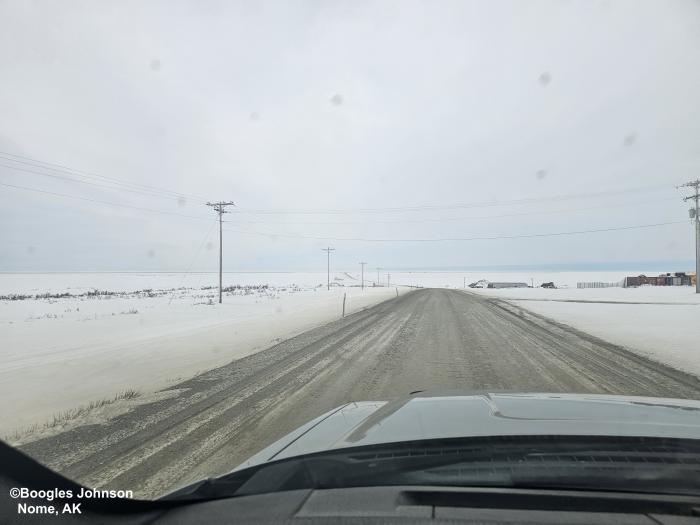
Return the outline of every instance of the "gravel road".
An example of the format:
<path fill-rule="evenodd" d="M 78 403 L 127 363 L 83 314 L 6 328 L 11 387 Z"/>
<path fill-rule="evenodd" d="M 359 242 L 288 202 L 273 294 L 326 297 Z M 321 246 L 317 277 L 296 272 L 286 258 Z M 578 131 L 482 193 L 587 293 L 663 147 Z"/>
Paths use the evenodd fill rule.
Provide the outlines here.
<path fill-rule="evenodd" d="M 700 399 L 700 379 L 644 359 L 623 349 L 502 302 L 455 290 L 425 289 L 411 292 L 305 333 L 263 351 L 172 387 L 178 392 L 170 398 L 137 407 L 103 425 L 90 425 L 21 446 L 23 450 L 55 469 L 89 486 L 130 489 L 142 497 L 154 497 L 198 479 L 227 472 L 263 447 L 316 416 L 348 401 L 393 398 L 416 390 L 437 389 L 604 393 Z"/>

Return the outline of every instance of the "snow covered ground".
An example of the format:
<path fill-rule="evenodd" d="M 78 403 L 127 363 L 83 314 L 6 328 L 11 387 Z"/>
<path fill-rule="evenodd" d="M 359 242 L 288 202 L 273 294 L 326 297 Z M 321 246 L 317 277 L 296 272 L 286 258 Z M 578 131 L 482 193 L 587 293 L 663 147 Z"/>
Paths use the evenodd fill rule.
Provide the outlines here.
<path fill-rule="evenodd" d="M 616 282 L 626 275 L 657 272 L 391 272 L 391 287 L 359 289 L 359 271 L 331 273 L 332 289 L 326 290 L 326 272 L 290 273 L 224 273 L 224 287 L 233 286 L 221 306 L 217 304 L 217 274 L 110 273 L 0 274 L 0 373 L 0 436 L 50 419 L 56 414 L 133 389 L 142 393 L 141 402 L 151 399 L 154 391 L 271 346 L 277 342 L 341 317 L 343 294 L 347 294 L 346 311 L 350 313 L 395 296 L 396 289 L 405 294 L 410 286 L 458 288 L 478 280 L 534 282 L 535 286 L 550 281 L 569 288 L 553 290 L 532 289 L 477 290 L 473 292 L 502 298 L 678 368 L 700 374 L 700 301 L 691 288 L 575 289 L 578 281 Z M 376 272 L 367 271 L 364 278 L 370 283 L 378 278 Z M 10 295 L 31 296 L 20 300 L 10 300 Z M 386 285 L 386 271 L 379 276 Z"/>
<path fill-rule="evenodd" d="M 193 272 L 185 274 L 181 273 L 115 272 L 84 272 L 80 273 L 0 273 L 0 295 L 15 293 L 51 293 L 67 292 L 75 294 L 97 289 L 102 290 L 124 290 L 165 289 L 184 287 L 197 289 L 208 286 L 218 286 L 218 274 L 210 272 L 204 273 Z M 223 273 L 223 287 L 235 285 L 268 285 L 272 287 L 290 287 L 295 286 L 309 288 L 326 285 L 328 275 L 324 272 L 257 272 Z M 349 275 L 344 272 L 333 272 L 331 276 L 332 283 L 349 286 L 360 283 L 359 271 Z M 366 274 L 366 281 L 371 283 L 370 276 Z"/>
<path fill-rule="evenodd" d="M 123 290 L 162 289 L 184 287 L 218 286 L 218 274 L 211 273 L 106 273 L 0 273 L 0 294 L 21 293 L 69 292 L 75 294 L 95 289 L 106 290 Z M 554 281 L 557 286 L 575 288 L 578 281 L 618 282 L 626 275 L 657 275 L 659 271 L 644 268 L 626 271 L 603 272 L 527 271 L 514 272 L 474 271 L 467 272 L 447 271 L 392 271 L 383 269 L 378 273 L 375 269 L 365 268 L 365 283 L 375 283 L 379 277 L 379 284 L 386 285 L 389 272 L 391 285 L 458 288 L 481 279 L 492 281 L 518 281 L 537 286 L 544 282 Z M 326 284 L 327 277 L 326 272 L 241 272 L 237 273 L 224 273 L 224 285 L 256 285 L 265 284 L 275 287 L 285 286 L 313 287 Z M 356 270 L 340 271 L 331 273 L 331 279 L 334 284 L 349 286 L 360 284 L 360 271 Z"/>
<path fill-rule="evenodd" d="M 671 366 L 700 376 L 700 294 L 696 294 L 694 287 L 661 287 L 645 286 L 637 288 L 571 289 L 477 289 L 470 292 L 507 300 L 511 303 L 563 323 Z"/>
<path fill-rule="evenodd" d="M 204 274 L 197 288 L 180 287 L 182 277 L 171 274 L 1 274 L 0 283 L 0 338 L 0 435 L 47 420 L 57 413 L 112 396 L 129 389 L 147 393 L 271 346 L 279 341 L 341 317 L 343 297 L 347 293 L 346 312 L 350 313 L 396 296 L 396 289 L 347 287 L 336 286 L 327 292 L 323 273 L 323 287 L 317 273 L 310 276 L 276 276 L 277 280 L 251 278 L 249 282 L 226 278 L 224 286 L 241 285 L 226 293 L 222 306 L 217 303 L 216 275 Z M 46 293 L 55 296 L 9 300 L 9 294 L 34 295 Z M 340 273 L 350 286 L 355 281 Z M 56 297 L 63 293 L 71 293 L 70 297 Z M 299 277 L 308 284 L 299 285 Z"/>

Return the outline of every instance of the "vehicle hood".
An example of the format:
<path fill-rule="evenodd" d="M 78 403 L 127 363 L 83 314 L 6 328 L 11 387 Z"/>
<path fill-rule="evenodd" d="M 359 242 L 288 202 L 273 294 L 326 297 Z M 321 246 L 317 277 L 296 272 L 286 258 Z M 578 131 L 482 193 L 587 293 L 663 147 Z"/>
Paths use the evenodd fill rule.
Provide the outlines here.
<path fill-rule="evenodd" d="M 641 397 L 596 395 L 483 393 L 471 395 L 432 394 L 426 393 L 391 401 L 366 401 L 349 403 L 328 412 L 304 425 L 263 450 L 235 469 L 237 470 L 269 461 L 341 448 L 430 439 L 516 435 L 625 436 L 700 439 L 700 401 Z"/>

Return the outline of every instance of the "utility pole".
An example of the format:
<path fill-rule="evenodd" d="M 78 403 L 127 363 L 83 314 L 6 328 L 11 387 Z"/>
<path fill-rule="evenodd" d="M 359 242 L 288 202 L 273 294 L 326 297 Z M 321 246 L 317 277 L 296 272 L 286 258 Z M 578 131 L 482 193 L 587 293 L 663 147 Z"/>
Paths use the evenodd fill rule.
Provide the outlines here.
<path fill-rule="evenodd" d="M 330 290 L 330 270 L 329 272 L 330 264 L 330 253 L 331 251 L 335 251 L 335 249 L 330 247 L 321 250 L 327 252 L 327 289 Z"/>
<path fill-rule="evenodd" d="M 390 275 L 391 274 L 387 273 L 387 287 L 390 287 Z"/>
<path fill-rule="evenodd" d="M 364 266 L 368 263 L 364 262 L 360 262 L 359 264 L 360 264 L 362 269 L 361 274 L 361 289 L 364 290 Z"/>
<path fill-rule="evenodd" d="M 377 286 L 381 286 L 380 278 L 380 274 L 381 268 L 378 267 L 376 268 L 377 272 Z"/>
<path fill-rule="evenodd" d="M 218 202 L 214 203 L 210 202 L 207 202 L 206 205 L 212 207 L 218 213 L 219 219 L 220 232 L 219 261 L 219 303 L 222 304 L 222 214 L 228 213 L 225 208 L 228 206 L 234 206 L 235 204 L 229 201 L 230 202 Z"/>
<path fill-rule="evenodd" d="M 700 294 L 700 212 L 700 179 L 683 184 L 678 187 L 686 187 L 694 189 L 694 194 L 686 197 L 682 200 L 687 201 L 694 201 L 694 207 L 689 210 L 690 219 L 694 219 L 695 225 L 695 230 L 696 266 L 695 270 L 696 276 L 696 293 Z"/>

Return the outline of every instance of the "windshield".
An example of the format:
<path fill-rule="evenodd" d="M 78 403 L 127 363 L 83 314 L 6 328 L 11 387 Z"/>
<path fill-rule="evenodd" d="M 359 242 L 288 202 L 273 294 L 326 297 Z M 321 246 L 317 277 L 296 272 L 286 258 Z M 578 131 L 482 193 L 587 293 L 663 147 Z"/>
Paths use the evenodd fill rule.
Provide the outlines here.
<path fill-rule="evenodd" d="M 480 461 L 393 471 L 375 483 L 538 485 L 688 493 L 700 478 L 695 442 L 700 439 L 700 284 L 696 275 L 700 245 L 700 4 L 689 0 L 519 1 L 218 1 L 6 0 L 0 3 L 0 440 L 85 488 L 128 491 L 132 498 L 156 499 L 195 483 L 277 461 L 411 441 L 480 438 Z M 645 456 L 648 466 L 611 460 L 604 470 L 574 467 L 511 471 L 495 446 L 502 436 L 526 436 L 533 447 L 547 436 L 576 438 L 574 453 L 590 451 L 599 438 L 665 439 L 669 449 Z M 532 448 L 525 461 L 555 461 Z M 490 475 L 481 469 L 488 460 L 498 464 Z M 359 474 L 346 483 L 372 483 Z"/>

